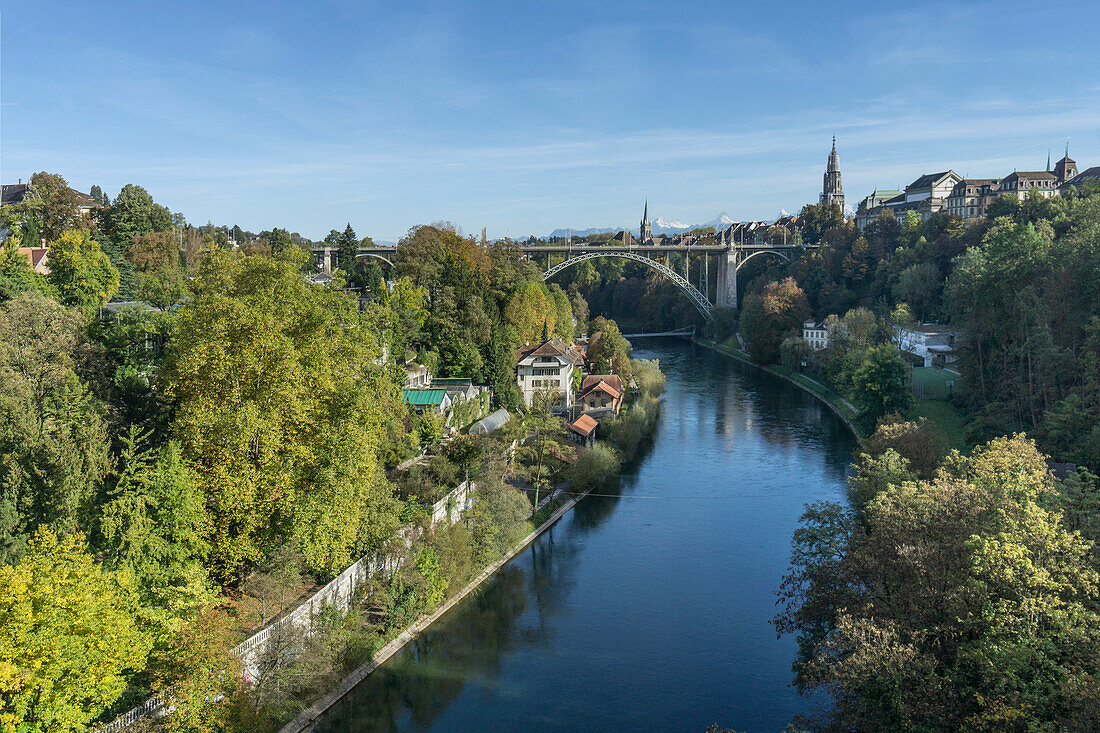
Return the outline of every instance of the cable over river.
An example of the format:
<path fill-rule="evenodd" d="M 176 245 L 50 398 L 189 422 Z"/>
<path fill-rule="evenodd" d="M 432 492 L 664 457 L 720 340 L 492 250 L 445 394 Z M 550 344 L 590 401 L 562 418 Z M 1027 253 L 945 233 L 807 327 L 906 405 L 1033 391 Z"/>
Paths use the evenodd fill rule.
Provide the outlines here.
<path fill-rule="evenodd" d="M 787 567 L 791 537 L 806 502 L 845 499 L 845 479 L 856 441 L 828 408 L 797 388 L 710 351 L 670 339 L 641 342 L 634 356 L 659 359 L 668 379 L 661 420 L 653 444 L 613 487 L 587 499 L 471 595 L 336 704 L 317 727 L 322 731 L 600 731 L 655 730 L 702 731 L 712 722 L 743 731 L 781 731 L 796 713 L 828 701 L 802 699 L 791 686 L 794 638 L 777 639 L 772 625 L 777 589 Z"/>

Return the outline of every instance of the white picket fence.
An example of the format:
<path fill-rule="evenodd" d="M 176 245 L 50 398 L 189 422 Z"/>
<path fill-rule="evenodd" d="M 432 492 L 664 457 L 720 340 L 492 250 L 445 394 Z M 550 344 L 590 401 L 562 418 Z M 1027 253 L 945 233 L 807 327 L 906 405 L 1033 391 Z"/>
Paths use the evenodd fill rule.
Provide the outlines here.
<path fill-rule="evenodd" d="M 374 574 L 381 573 L 387 578 L 400 568 L 402 555 L 390 556 L 380 552 L 370 556 L 365 556 L 346 568 L 331 581 L 287 615 L 240 643 L 232 650 L 246 668 L 254 668 L 258 663 L 266 647 L 266 642 L 278 633 L 292 633 L 300 637 L 308 637 L 312 632 L 313 620 L 322 609 L 332 606 L 347 609 L 357 588 Z M 453 525 L 472 504 L 476 485 L 465 481 L 430 507 L 432 527 L 444 521 Z M 156 695 L 98 729 L 97 733 L 115 733 L 123 730 L 139 719 L 148 715 L 161 717 L 169 712 L 161 695 Z M 400 527 L 396 535 L 406 548 L 410 547 L 417 531 L 413 525 Z"/>

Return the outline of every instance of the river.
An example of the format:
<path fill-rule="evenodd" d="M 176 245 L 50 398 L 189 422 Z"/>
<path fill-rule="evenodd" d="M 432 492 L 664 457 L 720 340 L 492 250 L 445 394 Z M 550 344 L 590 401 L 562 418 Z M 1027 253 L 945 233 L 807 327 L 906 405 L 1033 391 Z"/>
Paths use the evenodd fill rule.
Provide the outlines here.
<path fill-rule="evenodd" d="M 856 441 L 834 415 L 812 397 L 778 379 L 701 348 L 675 340 L 646 339 L 636 343 L 635 356 L 658 359 L 668 378 L 661 419 L 653 444 L 605 495 L 588 497 L 502 570 L 336 704 L 317 729 L 323 731 L 554 731 L 703 730 L 713 722 L 742 731 L 781 731 L 793 716 L 827 701 L 802 699 L 791 685 L 794 638 L 777 639 L 770 621 L 775 612 L 776 590 L 787 567 L 792 533 L 806 502 L 847 499 L 844 486 Z"/>

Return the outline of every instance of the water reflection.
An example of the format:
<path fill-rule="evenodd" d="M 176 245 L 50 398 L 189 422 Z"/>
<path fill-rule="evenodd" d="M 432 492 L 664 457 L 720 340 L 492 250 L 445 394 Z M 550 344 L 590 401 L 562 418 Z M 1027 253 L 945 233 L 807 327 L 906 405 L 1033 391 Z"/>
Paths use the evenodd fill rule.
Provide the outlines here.
<path fill-rule="evenodd" d="M 811 706 L 789 687 L 793 641 L 776 639 L 768 620 L 774 612 L 775 590 L 787 565 L 791 534 L 806 501 L 841 498 L 854 442 L 837 419 L 811 397 L 781 381 L 705 350 L 674 342 L 637 350 L 640 356 L 659 359 L 669 379 L 657 439 L 606 495 L 587 499 L 470 598 L 356 688 L 326 718 L 322 731 L 586 730 L 702 729 L 716 721 L 739 730 L 782 730 L 793 715 Z"/>

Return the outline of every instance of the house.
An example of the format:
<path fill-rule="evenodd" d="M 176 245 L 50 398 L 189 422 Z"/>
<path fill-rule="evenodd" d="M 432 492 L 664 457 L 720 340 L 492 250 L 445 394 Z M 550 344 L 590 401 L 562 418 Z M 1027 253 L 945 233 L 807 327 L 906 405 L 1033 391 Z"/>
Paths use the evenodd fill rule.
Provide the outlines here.
<path fill-rule="evenodd" d="M 568 425 L 568 438 L 572 441 L 588 447 L 592 445 L 595 439 L 595 431 L 599 424 L 597 420 L 590 415 L 583 414 Z"/>
<path fill-rule="evenodd" d="M 985 218 L 989 204 L 1002 195 L 1000 179 L 964 179 L 957 184 L 946 200 L 944 211 L 949 215 L 966 221 Z"/>
<path fill-rule="evenodd" d="M 618 413 L 621 407 L 624 392 L 622 382 L 619 376 L 613 375 L 589 375 L 584 378 L 577 400 L 580 404 L 582 412 L 591 414 Z"/>
<path fill-rule="evenodd" d="M 806 320 L 803 325 L 802 338 L 809 344 L 811 351 L 817 351 L 825 349 L 829 347 L 830 339 L 830 333 L 825 323 L 818 324 L 812 320 Z"/>
<path fill-rule="evenodd" d="M 452 402 L 444 389 L 404 389 L 402 393 L 402 400 L 411 406 L 418 413 L 429 411 L 439 415 L 446 415 L 451 408 Z"/>
<path fill-rule="evenodd" d="M 425 366 L 414 362 L 408 362 L 405 364 L 406 374 L 406 388 L 412 389 L 416 389 L 428 387 L 432 381 L 432 376 L 429 369 Z"/>
<path fill-rule="evenodd" d="M 905 328 L 896 328 L 897 343 L 901 351 L 913 357 L 926 367 L 936 366 L 943 367 L 956 361 L 954 343 L 957 337 L 957 331 L 946 326 L 934 324 L 924 324 Z"/>
<path fill-rule="evenodd" d="M 1000 195 L 1010 195 L 1022 201 L 1030 191 L 1035 190 L 1045 197 L 1049 198 L 1056 194 L 1060 182 L 1055 174 L 1047 171 L 1017 171 L 1002 179 L 1000 186 Z"/>
<path fill-rule="evenodd" d="M 1100 183 L 1100 166 L 1094 166 L 1068 179 L 1060 188 L 1063 192 L 1070 187 L 1079 188 L 1089 182 Z"/>
<path fill-rule="evenodd" d="M 517 383 L 527 406 L 531 407 L 537 394 L 551 395 L 553 406 L 556 410 L 565 410 L 571 408 L 574 402 L 574 375 L 583 364 L 583 356 L 576 349 L 555 337 L 541 343 L 522 347 L 516 352 L 517 366 Z"/>
<path fill-rule="evenodd" d="M 862 222 L 864 226 L 874 220 L 884 211 L 889 213 L 901 222 L 909 211 L 917 212 L 923 221 L 944 209 L 946 201 L 956 187 L 963 179 L 952 170 L 928 174 L 924 174 L 907 186 L 903 192 L 877 203 L 873 200 L 864 199 L 861 203 L 861 211 L 857 212 L 857 226 Z"/>
<path fill-rule="evenodd" d="M 877 189 L 860 201 L 856 211 L 856 224 L 860 231 L 877 218 L 878 214 L 885 202 L 903 195 L 901 190 L 883 190 Z"/>

